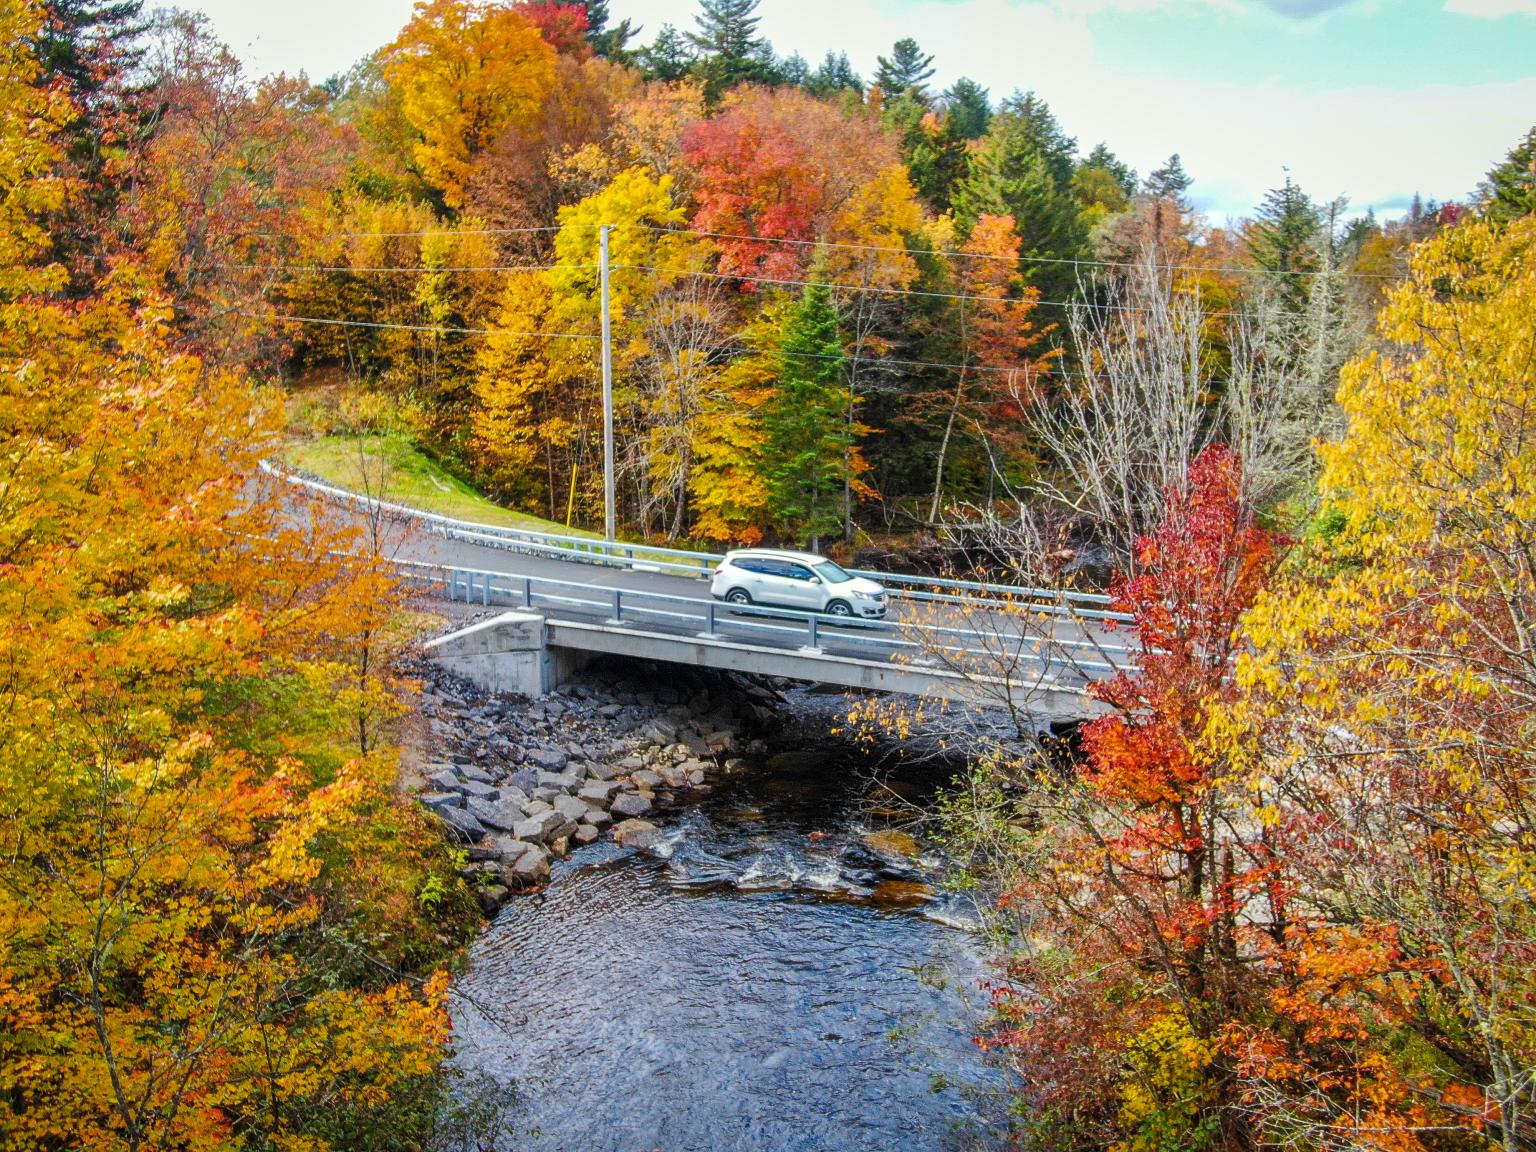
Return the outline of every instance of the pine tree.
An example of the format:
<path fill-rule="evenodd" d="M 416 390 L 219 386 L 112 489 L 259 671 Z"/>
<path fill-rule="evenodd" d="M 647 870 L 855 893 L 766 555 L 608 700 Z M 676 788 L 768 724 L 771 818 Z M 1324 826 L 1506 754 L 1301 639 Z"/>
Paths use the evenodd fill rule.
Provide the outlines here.
<path fill-rule="evenodd" d="M 1078 166 L 1079 173 L 1087 169 L 1101 170 L 1109 174 L 1119 186 L 1127 199 L 1135 195 L 1137 187 L 1137 173 L 1114 154 L 1105 143 L 1101 142 L 1094 147 Z"/>
<path fill-rule="evenodd" d="M 621 62 L 628 60 L 631 54 L 628 50 L 628 44 L 642 29 L 636 26 L 627 18 L 609 28 L 609 0 L 586 0 L 586 11 L 588 23 L 587 38 L 597 56 Z"/>
<path fill-rule="evenodd" d="M 663 24 L 654 42 L 639 52 L 639 60 L 648 78 L 669 82 L 678 80 L 687 75 L 696 62 L 683 33 L 670 24 Z"/>
<path fill-rule="evenodd" d="M 946 111 L 946 131 L 950 138 L 959 141 L 977 140 L 986 135 L 992 118 L 992 112 L 988 92 L 973 80 L 962 77 L 943 96 L 943 104 Z"/>
<path fill-rule="evenodd" d="M 1317 271 L 1322 261 L 1325 233 L 1323 212 L 1287 174 L 1282 186 L 1267 193 L 1264 203 L 1259 207 L 1247 244 L 1249 255 L 1256 266 L 1273 274 L 1274 287 L 1289 312 L 1299 314 L 1306 308 L 1310 294 L 1307 274 Z"/>
<path fill-rule="evenodd" d="M 771 47 L 755 33 L 761 18 L 755 14 L 760 0 L 701 0 L 701 9 L 696 17 L 697 31 L 687 34 L 687 39 L 700 56 L 694 69 L 704 83 L 706 100 L 714 104 L 724 92 L 739 83 L 764 79 L 764 50 L 771 65 Z"/>
<path fill-rule="evenodd" d="M 1512 149 L 1504 161 L 1490 170 L 1486 178 L 1478 187 L 1476 197 L 1481 212 L 1488 217 L 1503 223 L 1536 212 L 1536 127 L 1533 127 L 1516 147 Z"/>
<path fill-rule="evenodd" d="M 849 91 L 862 96 L 864 86 L 862 79 L 853 68 L 846 53 L 834 53 L 829 51 L 822 62 L 810 76 L 805 85 L 808 91 L 820 98 L 842 91 Z"/>
<path fill-rule="evenodd" d="M 914 39 L 904 38 L 894 44 L 892 57 L 878 56 L 874 82 L 889 98 L 912 92 L 920 99 L 926 99 L 926 83 L 935 73 L 932 55 L 925 54 Z"/>
<path fill-rule="evenodd" d="M 839 315 L 828 286 L 813 282 L 788 312 L 779 346 L 780 372 L 778 387 L 765 407 L 764 428 L 767 438 L 768 477 L 774 518 L 785 538 L 808 541 L 814 551 L 823 535 L 837 532 L 841 523 L 839 499 L 846 478 L 853 467 L 853 430 L 849 427 L 843 373 L 846 359 L 839 333 Z"/>
<path fill-rule="evenodd" d="M 1142 194 L 1149 199 L 1170 201 L 1176 204 L 1182 213 L 1189 213 L 1193 210 L 1187 194 L 1194 181 L 1184 168 L 1179 153 L 1173 153 L 1164 165 L 1148 175 L 1142 187 Z"/>
<path fill-rule="evenodd" d="M 982 215 L 1011 215 L 1016 220 L 1021 241 L 1021 271 L 1049 302 L 1067 300 L 1078 288 L 1076 273 L 1069 263 L 1043 263 L 1037 257 L 1053 261 L 1071 261 L 1087 254 L 1087 229 L 1072 187 L 1077 142 L 1064 133 L 1045 102 L 1032 93 L 1010 97 L 994 116 L 986 139 L 971 158 L 970 170 L 953 191 L 955 217 L 968 231 Z"/>

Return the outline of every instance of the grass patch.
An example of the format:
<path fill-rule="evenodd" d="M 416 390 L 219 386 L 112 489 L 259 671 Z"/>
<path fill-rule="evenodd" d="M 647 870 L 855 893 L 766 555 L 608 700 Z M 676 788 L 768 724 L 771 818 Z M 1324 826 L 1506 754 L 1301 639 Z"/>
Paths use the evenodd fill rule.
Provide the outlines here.
<path fill-rule="evenodd" d="M 597 534 L 501 507 L 440 467 L 408 441 L 399 436 L 326 436 L 292 442 L 284 453 L 287 464 L 347 490 L 448 517 L 498 526 L 596 538 Z"/>

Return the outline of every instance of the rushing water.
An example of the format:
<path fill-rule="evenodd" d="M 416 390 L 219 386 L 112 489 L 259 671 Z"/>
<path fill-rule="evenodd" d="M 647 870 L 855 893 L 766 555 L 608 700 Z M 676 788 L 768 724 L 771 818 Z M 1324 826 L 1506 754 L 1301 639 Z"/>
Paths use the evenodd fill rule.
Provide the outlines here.
<path fill-rule="evenodd" d="M 981 1144 L 994 1085 L 971 1039 L 982 972 L 976 941 L 960 922 L 960 910 L 925 892 L 934 861 L 902 856 L 900 843 L 865 842 L 883 822 L 870 808 L 868 768 L 846 749 L 833 746 L 779 757 L 733 778 L 703 803 L 662 818 L 667 840 L 649 854 L 593 845 L 557 868 L 545 894 L 508 903 L 475 947 L 455 1014 L 462 1065 L 516 1085 L 522 1103 L 503 1149 L 722 1152 L 731 1149 L 873 1150 L 974 1148 Z M 893 784 L 920 801 L 927 782 L 908 777 Z"/>

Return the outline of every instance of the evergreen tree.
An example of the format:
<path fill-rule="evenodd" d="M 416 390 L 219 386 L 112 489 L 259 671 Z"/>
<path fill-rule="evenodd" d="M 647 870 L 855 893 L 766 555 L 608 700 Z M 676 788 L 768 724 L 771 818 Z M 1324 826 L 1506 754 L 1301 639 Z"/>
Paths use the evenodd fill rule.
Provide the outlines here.
<path fill-rule="evenodd" d="M 933 66 L 934 57 L 924 53 L 916 41 L 910 38 L 903 38 L 895 43 L 891 58 L 879 56 L 874 82 L 887 96 L 893 98 L 911 91 L 920 99 L 926 99 L 926 84 L 936 72 Z"/>
<path fill-rule="evenodd" d="M 978 139 L 986 135 L 992 118 L 992 112 L 988 92 L 973 80 L 962 77 L 943 96 L 943 102 L 946 113 L 946 132 L 952 140 L 967 141 Z"/>
<path fill-rule="evenodd" d="M 674 81 L 686 76 L 695 64 L 695 59 L 683 34 L 670 24 L 663 24 L 655 40 L 649 47 L 640 50 L 639 60 L 648 78 L 664 81 Z"/>
<path fill-rule="evenodd" d="M 761 18 L 755 14 L 760 0 L 701 0 L 700 11 L 696 17 L 697 31 L 686 35 L 699 57 L 694 69 L 704 83 L 706 100 L 714 104 L 724 92 L 739 83 L 765 79 L 765 57 L 771 73 L 772 49 L 756 32 Z"/>
<path fill-rule="evenodd" d="M 971 158 L 969 173 L 954 187 L 953 204 L 956 217 L 967 231 L 982 214 L 1014 216 L 1021 240 L 1021 272 L 1030 283 L 1039 287 L 1045 300 L 1064 301 L 1078 290 L 1077 277 L 1072 265 L 1040 261 L 1071 261 L 1087 255 L 1087 229 L 1071 185 L 1075 171 L 1075 140 L 1065 135 L 1046 103 L 1032 93 L 1010 97 L 994 116 L 987 137 Z"/>
<path fill-rule="evenodd" d="M 830 50 L 822 62 L 805 83 L 807 90 L 820 98 L 842 91 L 848 91 L 862 95 L 864 86 L 862 79 L 853 68 L 846 53 L 833 54 Z"/>
<path fill-rule="evenodd" d="M 129 144 L 150 120 L 150 85 L 133 78 L 145 52 L 139 43 L 148 26 L 141 18 L 143 0 L 112 0 L 106 4 L 89 0 L 53 0 L 34 45 L 43 83 L 60 88 L 79 112 L 62 131 L 67 176 L 81 193 L 68 199 L 50 221 L 54 257 L 71 272 L 70 292 L 83 294 L 106 269 L 102 243 L 125 190 L 120 169 Z"/>
<path fill-rule="evenodd" d="M 627 61 L 631 55 L 627 47 L 629 43 L 642 29 L 636 26 L 627 18 L 610 27 L 609 0 L 586 0 L 586 10 L 588 21 L 587 39 L 597 56 L 621 62 Z"/>
<path fill-rule="evenodd" d="M 1079 163 L 1078 172 L 1090 169 L 1100 170 L 1111 176 L 1122 191 L 1126 199 L 1133 197 L 1137 189 L 1137 173 L 1114 154 L 1105 143 L 1101 142 Z"/>
<path fill-rule="evenodd" d="M 45 79 L 62 81 L 75 102 L 89 118 L 98 105 L 124 90 L 127 76 L 143 56 L 135 43 L 146 27 L 141 18 L 144 0 L 112 0 L 106 3 L 94 3 L 89 0 L 56 0 L 48 6 L 48 16 L 35 50 Z"/>
<path fill-rule="evenodd" d="M 839 334 L 839 315 L 828 286 L 813 282 L 787 313 L 780 343 L 779 385 L 765 408 L 763 425 L 767 440 L 768 478 L 775 521 L 786 538 L 807 543 L 818 550 L 822 536 L 838 532 L 842 520 L 839 498 L 853 463 L 853 429 L 849 428 L 843 376 L 846 358 Z"/>
<path fill-rule="evenodd" d="M 1308 273 L 1317 272 L 1327 247 L 1323 212 L 1287 173 L 1283 186 L 1269 191 L 1256 213 L 1256 218 L 1247 240 L 1248 253 L 1255 266 L 1272 273 L 1273 286 L 1289 312 L 1299 313 L 1305 308 L 1309 295 Z"/>
<path fill-rule="evenodd" d="M 1179 153 L 1173 153 L 1165 164 L 1148 175 L 1142 187 L 1142 194 L 1149 199 L 1170 201 L 1176 204 L 1181 212 L 1188 214 L 1194 210 L 1187 194 L 1194 181 L 1184 168 Z"/>
<path fill-rule="evenodd" d="M 1478 187 L 1476 197 L 1479 208 L 1484 215 L 1492 219 L 1505 222 L 1536 212 L 1536 127 L 1533 127 L 1521 142 L 1509 153 L 1504 161 L 1490 170 L 1486 178 Z"/>
<path fill-rule="evenodd" d="M 775 65 L 777 83 L 808 89 L 812 74 L 809 64 L 797 51 Z"/>

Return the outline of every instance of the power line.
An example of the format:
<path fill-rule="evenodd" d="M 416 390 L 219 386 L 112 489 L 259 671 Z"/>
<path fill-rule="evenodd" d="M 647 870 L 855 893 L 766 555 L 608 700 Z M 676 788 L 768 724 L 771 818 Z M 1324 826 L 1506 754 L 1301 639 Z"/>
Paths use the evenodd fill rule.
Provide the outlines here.
<path fill-rule="evenodd" d="M 395 330 L 441 334 L 461 335 L 510 336 L 536 338 L 587 340 L 597 341 L 601 338 L 591 334 L 556 332 L 536 332 L 429 325 L 420 325 L 333 319 L 279 314 L 264 318 L 283 323 L 300 323 L 381 330 Z"/>
<path fill-rule="evenodd" d="M 834 354 L 797 353 L 781 351 L 761 352 L 742 348 L 738 354 L 780 358 L 821 360 L 843 360 L 850 363 L 981 372 L 1029 377 L 1050 376 L 1061 378 L 1081 378 L 1053 369 L 1027 365 L 1011 367 L 998 367 L 970 363 L 911 360 L 891 357 L 873 357 L 847 353 Z M 345 320 L 287 315 L 277 315 L 266 318 L 283 323 L 300 323 L 381 330 L 394 330 L 458 335 L 513 336 L 517 337 L 600 341 L 602 337 L 589 333 L 516 331 L 503 329 L 485 329 Z"/>
<path fill-rule="evenodd" d="M 592 270 L 599 267 L 595 264 L 497 265 L 473 266 L 403 266 L 289 265 L 226 264 L 216 265 L 225 269 L 302 273 L 403 273 L 425 274 L 440 273 L 488 273 L 522 271 L 539 272 L 562 270 Z"/>
<path fill-rule="evenodd" d="M 684 276 L 788 286 L 820 286 L 854 292 L 870 292 L 906 296 L 917 296 L 956 300 L 998 303 L 1028 303 L 1034 306 L 1070 308 L 1083 307 L 1091 311 L 1127 312 L 1141 314 L 1156 310 L 1152 308 L 1124 304 L 1077 301 L 1053 301 L 1037 299 L 969 295 L 918 290 L 860 286 L 819 281 L 761 277 L 667 268 L 644 265 L 615 264 L 616 267 Z M 1200 314 L 1206 318 L 1238 318 L 1252 315 L 1246 312 L 1228 311 L 1207 311 Z"/>
<path fill-rule="evenodd" d="M 454 229 L 384 232 L 351 231 L 331 233 L 320 241 L 351 238 L 376 238 L 380 239 L 436 237 L 443 236 L 524 235 L 540 234 L 572 229 L 587 231 L 596 231 L 599 225 L 566 225 L 537 226 L 508 228 Z"/>
<path fill-rule="evenodd" d="M 1395 280 L 1393 275 L 1338 271 L 1270 270 L 1235 266 L 1209 267 L 1197 265 L 1157 264 L 1062 257 L 1028 256 L 1010 257 L 992 254 L 939 249 L 919 249 L 819 240 L 767 237 L 639 224 L 635 226 L 661 233 L 816 248 L 820 247 L 837 249 L 915 255 L 960 257 L 966 259 L 1124 269 L 1149 268 L 1161 271 L 1183 271 L 1268 276 L 1335 276 L 1377 280 Z"/>

